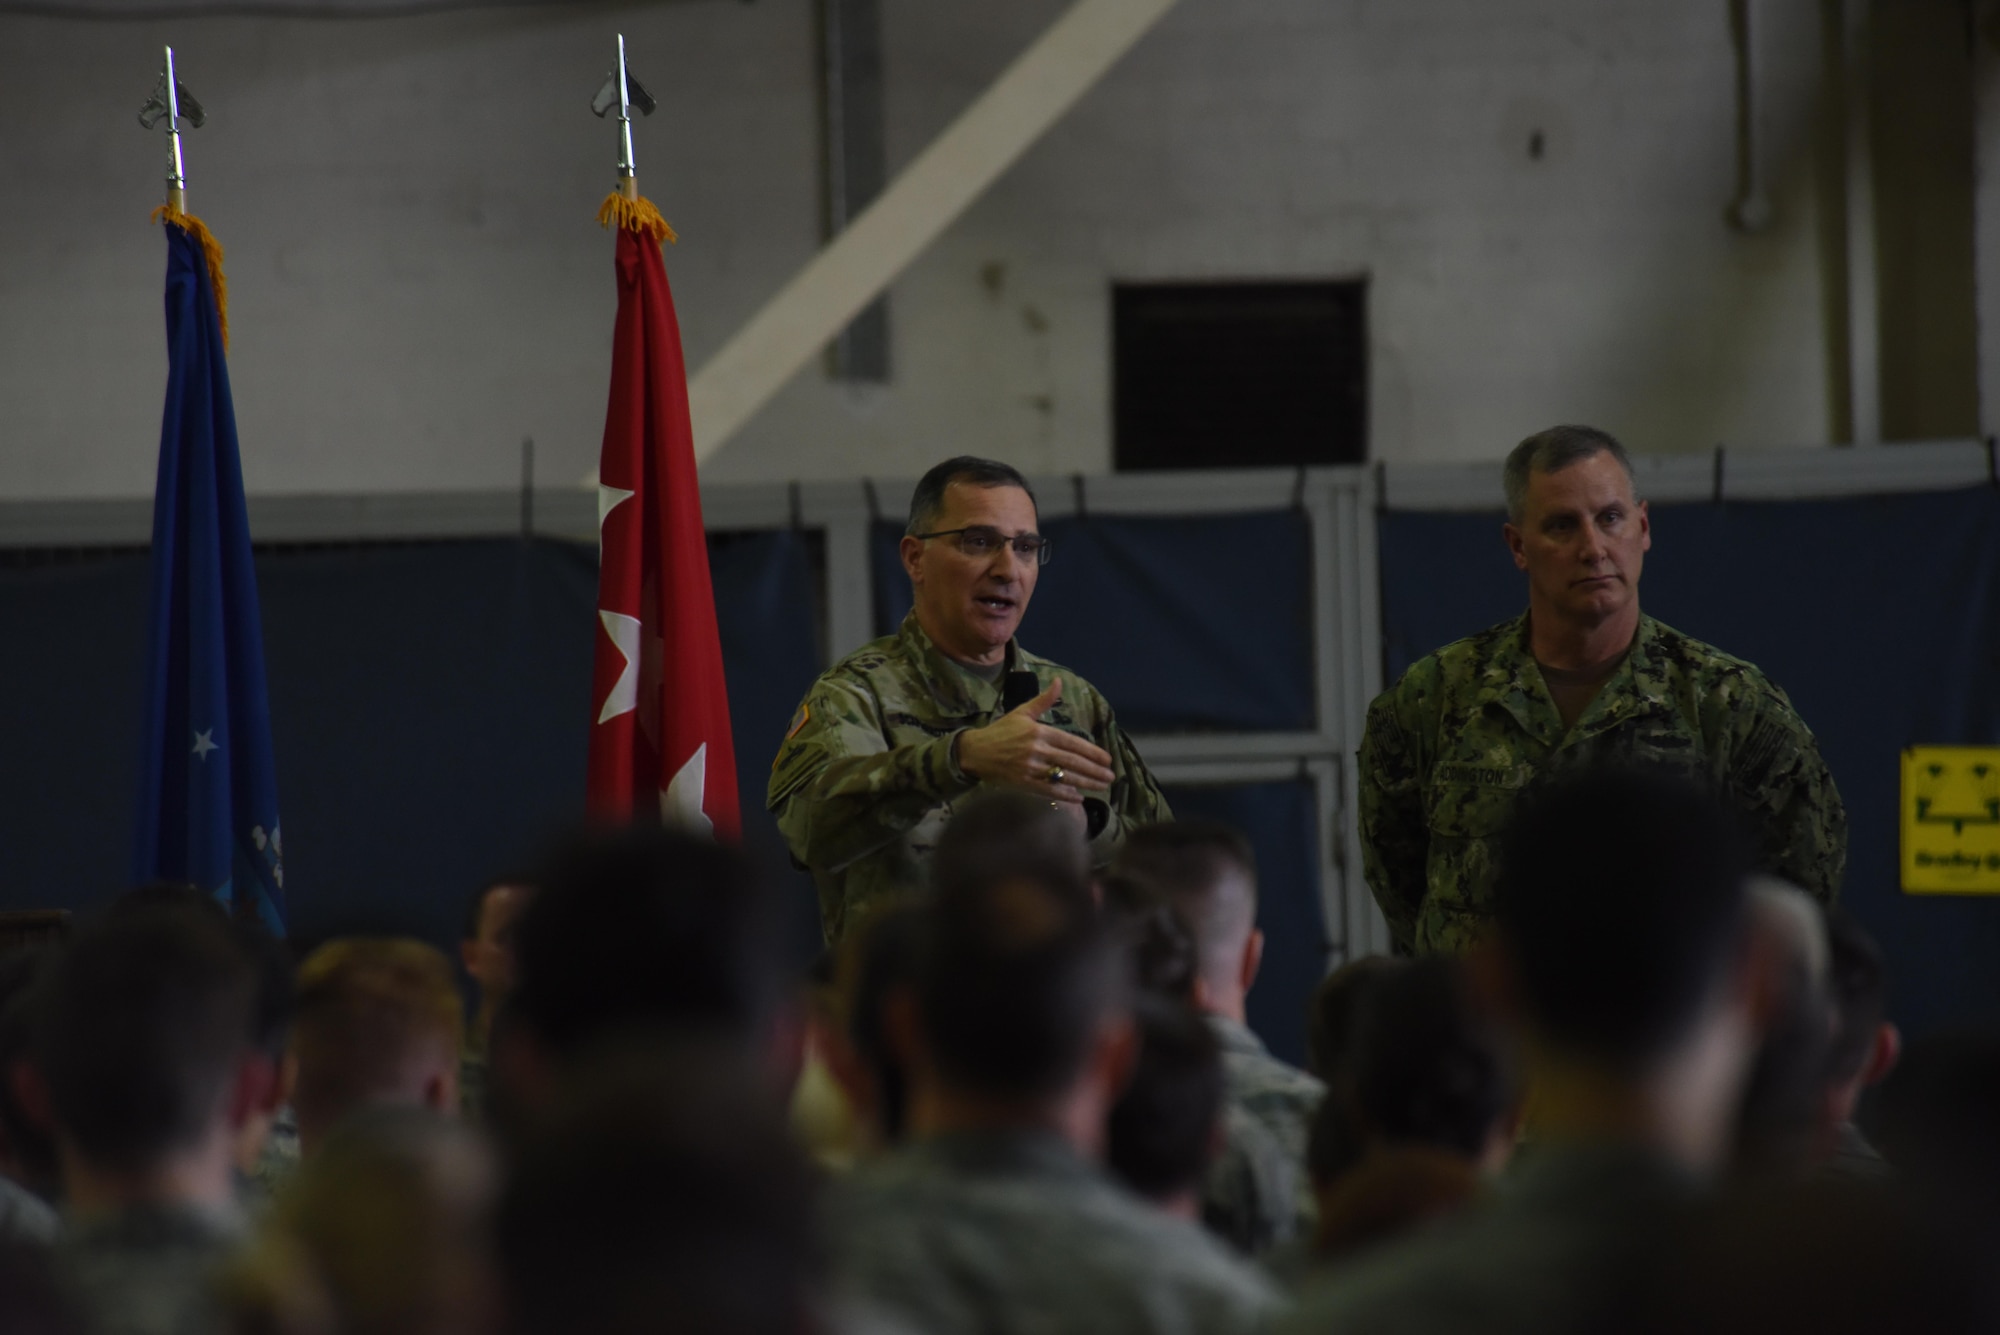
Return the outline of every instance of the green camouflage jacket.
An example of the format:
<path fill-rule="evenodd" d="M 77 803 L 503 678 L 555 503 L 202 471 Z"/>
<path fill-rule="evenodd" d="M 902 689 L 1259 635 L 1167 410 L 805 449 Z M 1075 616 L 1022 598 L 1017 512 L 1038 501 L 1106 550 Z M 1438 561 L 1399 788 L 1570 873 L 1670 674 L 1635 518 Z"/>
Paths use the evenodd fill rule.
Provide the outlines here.
<path fill-rule="evenodd" d="M 1481 938 L 1489 923 L 1498 837 L 1519 794 L 1541 777 L 1581 763 L 1620 761 L 1662 764 L 1704 779 L 1737 806 L 1759 838 L 1761 867 L 1830 902 L 1837 894 L 1846 859 L 1847 825 L 1839 794 L 1811 734 L 1782 692 L 1753 667 L 1643 615 L 1632 651 L 1568 732 L 1527 645 L 1525 615 L 1425 656 L 1371 704 L 1359 756 L 1359 809 L 1365 873 L 1399 950 L 1421 954 L 1461 952 Z"/>
<path fill-rule="evenodd" d="M 766 800 L 795 859 L 811 871 L 818 889 L 826 938 L 837 941 L 854 918 L 925 887 L 932 851 L 954 808 L 979 786 L 955 763 L 955 734 L 999 717 L 1003 683 L 988 682 L 948 658 L 932 644 L 911 613 L 897 635 L 871 642 L 834 665 L 809 690 L 775 759 Z M 1108 862 L 1128 827 L 1171 818 L 1166 801 L 1102 695 L 1074 673 L 1011 644 L 1007 648 L 1006 670 L 1032 670 L 1044 688 L 1057 676 L 1063 680 L 1063 699 L 1042 718 L 1044 723 L 1086 738 L 1110 754 L 1116 779 L 1109 793 L 1085 791 L 1109 812 L 1090 847 L 1094 866 Z"/>

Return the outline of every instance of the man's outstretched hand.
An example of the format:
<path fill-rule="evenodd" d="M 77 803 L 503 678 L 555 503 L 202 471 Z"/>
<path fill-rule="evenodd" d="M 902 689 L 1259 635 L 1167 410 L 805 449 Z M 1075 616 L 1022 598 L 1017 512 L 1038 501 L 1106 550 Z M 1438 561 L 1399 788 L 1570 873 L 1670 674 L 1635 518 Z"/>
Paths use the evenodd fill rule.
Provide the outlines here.
<path fill-rule="evenodd" d="M 987 725 L 960 733 L 956 753 L 960 769 L 975 779 L 1029 790 L 1058 802 L 1081 804 L 1083 789 L 1109 790 L 1115 778 L 1108 753 L 1088 741 L 1039 721 L 1062 697 L 1062 680 L 1059 676 L 1039 695 Z M 1058 768 L 1065 774 L 1061 781 L 1051 781 L 1050 774 Z"/>

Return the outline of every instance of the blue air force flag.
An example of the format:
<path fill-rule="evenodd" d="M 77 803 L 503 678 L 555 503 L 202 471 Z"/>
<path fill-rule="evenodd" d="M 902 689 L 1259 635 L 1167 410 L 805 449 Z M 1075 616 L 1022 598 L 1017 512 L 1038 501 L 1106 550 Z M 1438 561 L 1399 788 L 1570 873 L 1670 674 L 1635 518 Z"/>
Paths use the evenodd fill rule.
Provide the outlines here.
<path fill-rule="evenodd" d="M 282 852 L 258 600 L 217 292 L 220 251 L 195 218 L 169 212 L 165 301 L 169 365 L 157 479 L 151 550 L 150 649 L 136 829 L 135 880 L 189 882 L 214 894 L 238 917 L 256 917 L 278 934 L 284 931 Z"/>

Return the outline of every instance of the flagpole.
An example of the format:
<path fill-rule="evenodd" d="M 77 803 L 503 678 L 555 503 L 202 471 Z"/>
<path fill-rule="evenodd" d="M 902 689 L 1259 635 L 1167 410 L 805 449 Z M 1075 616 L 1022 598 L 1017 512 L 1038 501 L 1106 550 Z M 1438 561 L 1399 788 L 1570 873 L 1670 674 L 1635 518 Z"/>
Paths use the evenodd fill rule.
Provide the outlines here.
<path fill-rule="evenodd" d="M 618 166 L 619 190 L 627 201 L 638 200 L 635 156 L 631 128 L 631 108 L 624 39 L 622 33 L 617 36 L 618 63 L 617 68 L 620 134 L 620 156 Z"/>
<path fill-rule="evenodd" d="M 164 79 L 166 99 L 166 117 L 168 125 L 168 152 L 166 182 L 168 207 L 175 212 L 185 212 L 185 177 L 179 125 L 179 111 L 172 46 L 165 46 L 164 51 Z"/>

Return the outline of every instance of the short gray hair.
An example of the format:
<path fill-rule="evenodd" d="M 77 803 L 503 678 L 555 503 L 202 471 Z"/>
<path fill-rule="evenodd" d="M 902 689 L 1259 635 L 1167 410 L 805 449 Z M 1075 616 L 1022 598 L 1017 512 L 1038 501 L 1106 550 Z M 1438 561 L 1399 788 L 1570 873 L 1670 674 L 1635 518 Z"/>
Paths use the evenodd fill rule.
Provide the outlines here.
<path fill-rule="evenodd" d="M 1503 476 L 1508 518 L 1517 524 L 1521 521 L 1527 489 L 1533 473 L 1552 473 L 1601 453 L 1611 453 L 1633 484 L 1636 498 L 1636 484 L 1629 455 L 1623 446 L 1606 431 L 1583 425 L 1558 425 L 1529 436 L 1513 449 L 1506 460 Z"/>
<path fill-rule="evenodd" d="M 913 536 L 929 530 L 943 508 L 945 491 L 952 482 L 966 482 L 979 487 L 1018 487 L 1028 494 L 1031 504 L 1035 503 L 1034 493 L 1022 474 L 1010 465 L 997 461 L 971 456 L 959 456 L 947 460 L 930 469 L 918 483 L 912 495 L 906 533 Z"/>

